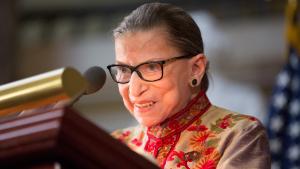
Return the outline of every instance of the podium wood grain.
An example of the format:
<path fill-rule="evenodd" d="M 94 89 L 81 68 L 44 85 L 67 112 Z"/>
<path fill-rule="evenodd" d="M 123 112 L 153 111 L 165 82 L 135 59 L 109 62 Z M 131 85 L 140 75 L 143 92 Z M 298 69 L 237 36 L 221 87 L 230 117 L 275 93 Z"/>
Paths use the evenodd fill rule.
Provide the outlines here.
<path fill-rule="evenodd" d="M 65 108 L 36 113 L 31 115 L 9 119 L 0 122 L 0 168 L 29 168 L 33 169 L 48 168 L 68 168 L 91 169 L 158 169 L 158 167 L 141 156 L 132 151 L 126 146 L 114 139 L 106 132 L 84 118 L 74 110 L 70 108 Z"/>

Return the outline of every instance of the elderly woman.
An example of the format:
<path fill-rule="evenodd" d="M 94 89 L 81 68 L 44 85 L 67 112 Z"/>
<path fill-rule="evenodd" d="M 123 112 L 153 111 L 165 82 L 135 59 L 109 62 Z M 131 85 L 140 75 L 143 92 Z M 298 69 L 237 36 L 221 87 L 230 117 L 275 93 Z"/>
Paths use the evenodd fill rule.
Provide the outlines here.
<path fill-rule="evenodd" d="M 114 81 L 118 83 L 119 91 L 126 107 L 139 123 L 138 126 L 116 131 L 112 135 L 122 141 L 134 151 L 148 158 L 152 158 L 161 168 L 210 169 L 229 169 L 233 168 L 242 169 L 270 169 L 270 159 L 268 149 L 268 143 L 265 131 L 261 123 L 255 118 L 237 113 L 212 105 L 206 95 L 208 84 L 207 72 L 208 62 L 203 50 L 203 44 L 200 30 L 192 18 L 183 10 L 170 4 L 156 3 L 149 3 L 139 7 L 126 17 L 114 31 L 116 59 L 115 64 L 107 66 Z"/>

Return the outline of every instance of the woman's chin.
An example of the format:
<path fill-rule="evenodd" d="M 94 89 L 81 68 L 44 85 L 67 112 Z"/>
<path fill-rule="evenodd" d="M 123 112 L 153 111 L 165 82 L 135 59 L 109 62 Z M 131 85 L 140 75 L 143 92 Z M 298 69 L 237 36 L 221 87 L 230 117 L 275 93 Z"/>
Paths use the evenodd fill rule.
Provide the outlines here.
<path fill-rule="evenodd" d="M 158 124 L 159 122 L 156 121 L 158 120 L 150 119 L 144 119 L 136 118 L 139 123 L 140 124 L 146 127 L 150 127 Z"/>

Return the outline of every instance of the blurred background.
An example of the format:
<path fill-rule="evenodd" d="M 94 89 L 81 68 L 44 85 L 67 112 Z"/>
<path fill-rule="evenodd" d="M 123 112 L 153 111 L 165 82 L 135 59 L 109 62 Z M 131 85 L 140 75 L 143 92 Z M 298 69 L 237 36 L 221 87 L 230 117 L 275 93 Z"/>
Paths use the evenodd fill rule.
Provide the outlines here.
<path fill-rule="evenodd" d="M 208 95 L 212 103 L 241 113 L 248 114 L 258 117 L 261 121 L 265 122 L 266 114 L 272 91 L 272 87 L 275 83 L 277 75 L 287 59 L 287 46 L 285 38 L 285 11 L 286 1 L 280 0 L 208 0 L 194 1 L 170 0 L 165 2 L 172 3 L 181 7 L 188 11 L 198 24 L 202 32 L 205 46 L 205 52 L 210 62 L 209 74 L 211 82 Z M 62 67 L 71 66 L 83 73 L 89 67 L 97 65 L 104 68 L 109 64 L 114 63 L 114 50 L 112 34 L 112 29 L 132 10 L 146 1 L 136 0 L 87 0 L 83 1 L 77 0 L 0 0 L 0 17 L 1 21 L 0 32 L 0 85 Z M 124 107 L 118 92 L 117 86 L 111 79 L 107 71 L 108 77 L 104 88 L 95 94 L 83 97 L 75 106 L 84 116 L 108 131 L 136 124 Z"/>

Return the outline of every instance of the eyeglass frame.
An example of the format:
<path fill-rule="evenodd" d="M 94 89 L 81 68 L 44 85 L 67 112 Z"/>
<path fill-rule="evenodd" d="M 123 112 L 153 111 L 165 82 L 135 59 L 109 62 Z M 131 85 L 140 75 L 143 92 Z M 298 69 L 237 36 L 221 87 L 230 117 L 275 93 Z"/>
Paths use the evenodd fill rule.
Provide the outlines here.
<path fill-rule="evenodd" d="M 116 83 L 125 84 L 130 82 L 130 77 L 128 81 L 124 82 L 119 82 L 115 79 L 115 75 L 111 72 L 111 67 L 118 66 L 122 66 L 127 68 L 130 69 L 131 73 L 131 77 L 134 71 L 135 72 L 136 72 L 140 79 L 141 79 L 147 82 L 153 82 L 158 81 L 162 79 L 164 74 L 163 67 L 164 69 L 163 65 L 169 62 L 172 62 L 181 59 L 189 59 L 195 56 L 196 55 L 187 54 L 189 55 L 184 55 L 170 58 L 165 60 L 153 61 L 149 61 L 141 63 L 135 66 L 133 66 L 122 64 L 111 64 L 107 66 L 107 68 L 109 71 L 112 78 Z M 144 78 L 142 74 L 138 69 L 141 66 L 146 64 L 150 64 L 152 63 L 159 64 L 161 67 L 161 77 L 155 80 L 148 80 Z"/>

